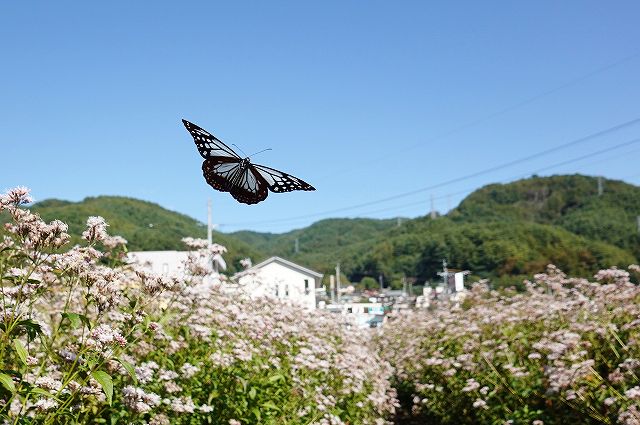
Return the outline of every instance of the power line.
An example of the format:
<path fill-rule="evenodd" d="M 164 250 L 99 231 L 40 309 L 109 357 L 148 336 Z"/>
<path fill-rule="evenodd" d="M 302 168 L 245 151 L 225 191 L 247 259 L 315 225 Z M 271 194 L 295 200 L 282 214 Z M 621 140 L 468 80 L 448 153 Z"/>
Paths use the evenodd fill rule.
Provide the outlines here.
<path fill-rule="evenodd" d="M 492 167 L 459 177 L 429 186 L 402 193 L 388 197 L 355 205 L 304 215 L 278 219 L 248 222 L 226 223 L 227 226 L 235 226 L 261 224 L 269 224 L 283 222 L 288 222 L 296 220 L 309 218 L 346 211 L 393 200 L 432 190 L 455 183 L 471 179 L 482 175 L 487 174 L 544 156 L 557 151 L 586 142 L 640 123 L 640 118 L 637 118 L 591 134 L 540 152 L 533 154 Z"/>
<path fill-rule="evenodd" d="M 614 68 L 632 60 L 640 56 L 640 52 L 636 52 L 632 54 L 616 61 L 596 69 L 555 87 L 515 103 L 511 105 L 478 118 L 468 121 L 441 134 L 427 139 L 421 143 L 413 144 L 402 149 L 403 153 L 421 146 L 425 143 L 437 141 L 443 139 L 491 119 L 497 117 L 534 102 L 540 99 L 577 84 L 596 75 Z M 359 162 L 360 167 L 384 160 L 388 160 L 389 156 L 394 155 L 388 153 L 383 156 L 368 160 Z M 357 167 L 353 166 L 347 169 L 341 170 L 341 174 L 351 172 Z M 320 176 L 321 179 L 328 176 Z"/>
<path fill-rule="evenodd" d="M 564 161 L 560 162 L 523 174 L 507 179 L 502 180 L 500 183 L 505 183 L 523 178 L 542 171 L 558 167 L 593 157 L 619 148 L 638 143 L 640 142 L 640 137 L 614 146 Z M 372 211 L 363 212 L 360 214 L 374 214 L 380 212 L 391 211 L 399 209 L 403 209 L 412 206 L 420 205 L 424 207 L 426 201 L 422 200 L 420 201 Z M 477 188 L 468 189 L 433 197 L 434 200 L 441 199 L 462 194 L 474 192 Z M 618 154 L 614 157 L 610 157 L 604 160 L 610 160 L 619 156 Z"/>
<path fill-rule="evenodd" d="M 560 166 L 565 165 L 572 162 L 576 162 L 585 159 L 608 152 L 615 149 L 634 144 L 640 142 L 640 137 L 608 148 L 604 149 L 588 154 L 584 155 L 574 159 L 565 161 L 552 165 L 541 168 L 533 172 L 536 173 Z"/>
<path fill-rule="evenodd" d="M 638 138 L 604 149 L 550 165 L 536 170 L 514 176 L 508 179 L 504 179 L 497 183 L 506 183 L 539 173 L 541 171 L 550 169 L 576 162 L 589 158 L 626 146 L 640 142 L 640 138 Z M 390 211 L 400 211 L 415 206 L 425 206 L 425 200 L 421 200 L 405 204 L 361 212 L 358 214 L 367 215 Z M 467 194 L 473 192 L 479 188 L 470 188 L 433 197 L 434 200 L 442 199 L 463 194 Z M 282 224 L 291 224 L 295 221 L 300 222 L 306 221 L 306 217 L 289 221 Z M 615 159 L 621 155 L 611 156 L 599 162 Z M 593 163 L 583 164 L 583 167 Z M 628 154 L 628 151 L 623 154 Z"/>

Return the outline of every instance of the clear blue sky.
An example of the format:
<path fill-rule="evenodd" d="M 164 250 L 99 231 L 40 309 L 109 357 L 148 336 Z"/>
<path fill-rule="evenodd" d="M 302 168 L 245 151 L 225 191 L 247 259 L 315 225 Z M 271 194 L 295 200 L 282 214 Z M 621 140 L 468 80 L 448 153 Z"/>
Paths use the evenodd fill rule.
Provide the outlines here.
<path fill-rule="evenodd" d="M 121 195 L 151 201 L 206 222 L 206 199 L 213 198 L 214 222 L 226 224 L 220 230 L 288 231 L 327 217 L 414 217 L 429 212 L 431 194 L 440 213 L 457 204 L 468 192 L 491 182 L 507 182 L 540 170 L 539 175 L 577 172 L 640 183 L 640 143 L 613 148 L 640 136 L 640 123 L 548 155 L 451 184 L 384 202 L 376 201 L 439 184 L 521 158 L 640 117 L 640 3 L 633 1 L 440 1 L 343 1 L 127 2 L 3 2 L 0 6 L 0 190 L 24 184 L 37 200 L 56 198 L 78 201 L 88 196 Z M 228 195 L 211 189 L 201 176 L 201 158 L 180 120 L 186 118 L 249 153 L 269 147 L 274 150 L 256 156 L 253 161 L 286 171 L 313 184 L 318 191 L 269 195 L 266 201 L 254 206 L 239 204 Z M 578 161 L 555 165 L 605 149 L 610 151 Z"/>

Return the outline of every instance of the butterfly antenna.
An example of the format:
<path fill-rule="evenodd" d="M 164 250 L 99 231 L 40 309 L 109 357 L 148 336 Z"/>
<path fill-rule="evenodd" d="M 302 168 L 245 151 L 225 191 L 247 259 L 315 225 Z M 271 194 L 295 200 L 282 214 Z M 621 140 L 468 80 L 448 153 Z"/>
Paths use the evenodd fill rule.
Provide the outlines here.
<path fill-rule="evenodd" d="M 233 143 L 231 144 L 236 147 L 244 156 L 245 154 L 245 157 L 248 157 L 244 151 L 237 145 Z"/>
<path fill-rule="evenodd" d="M 272 150 L 272 148 L 267 148 L 248 156 L 249 158 L 255 155 L 268 151 Z"/>

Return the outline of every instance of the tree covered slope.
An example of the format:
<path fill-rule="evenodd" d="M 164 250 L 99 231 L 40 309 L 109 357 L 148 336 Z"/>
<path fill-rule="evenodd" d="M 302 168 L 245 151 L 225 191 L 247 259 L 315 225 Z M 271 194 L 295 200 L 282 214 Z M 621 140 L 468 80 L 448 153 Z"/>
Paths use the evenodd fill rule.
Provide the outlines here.
<path fill-rule="evenodd" d="M 640 237 L 637 227 L 637 217 L 640 213 L 640 188 L 620 181 L 602 179 L 603 192 L 598 194 L 598 178 L 581 175 L 534 177 L 506 184 L 492 184 L 475 191 L 445 217 L 404 219 L 399 227 L 396 219 L 325 219 L 307 227 L 280 234 L 241 231 L 232 233 L 214 232 L 214 241 L 229 248 L 228 261 L 235 272 L 240 258 L 251 257 L 254 263 L 274 255 L 281 256 L 326 274 L 332 273 L 338 260 L 343 271 L 351 281 L 359 281 L 365 276 L 377 277 L 382 274 L 386 282 L 400 279 L 404 275 L 422 281 L 436 279 L 444 258 L 454 268 L 471 270 L 476 277 L 497 278 L 516 275 L 526 276 L 542 271 L 547 263 L 555 263 L 568 273 L 579 275 L 589 274 L 601 268 L 637 262 L 640 257 Z M 77 203 L 55 200 L 42 201 L 31 207 L 47 220 L 57 218 L 69 223 L 71 233 L 79 237 L 89 215 L 101 215 L 109 222 L 111 234 L 119 234 L 127 239 L 131 250 L 183 249 L 181 237 L 206 237 L 206 227 L 188 216 L 167 210 L 153 203 L 123 197 L 101 196 L 87 199 Z"/>

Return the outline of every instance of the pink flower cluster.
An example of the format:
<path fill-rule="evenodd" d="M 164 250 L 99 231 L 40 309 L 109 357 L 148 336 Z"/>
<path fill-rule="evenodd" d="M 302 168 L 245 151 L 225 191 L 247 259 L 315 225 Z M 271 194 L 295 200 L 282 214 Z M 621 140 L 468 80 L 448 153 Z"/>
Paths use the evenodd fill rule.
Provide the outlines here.
<path fill-rule="evenodd" d="M 272 300 L 255 300 L 242 295 L 229 296 L 222 291 L 226 277 L 212 273 L 208 260 L 227 251 L 225 247 L 189 237 L 185 241 L 192 251 L 184 270 L 191 272 L 180 278 L 152 274 L 111 255 L 127 243 L 122 237 L 107 235 L 108 225 L 102 217 L 88 217 L 83 245 L 62 250 L 69 238 L 67 226 L 56 219 L 48 224 L 22 205 L 31 202 L 27 189 L 17 188 L 0 197 L 0 210 L 8 210 L 13 220 L 0 237 L 0 246 L 13 249 L 0 251 L 0 271 L 2 278 L 0 317 L 6 329 L 14 329 L 3 353 L 4 369 L 25 372 L 2 383 L 4 388 L 15 386 L 15 391 L 3 392 L 0 405 L 6 405 L 10 423 L 27 416 L 39 423 L 56 423 L 73 419 L 78 423 L 92 423 L 108 414 L 126 423 L 166 424 L 171 423 L 258 423 L 279 417 L 298 418 L 301 423 L 341 423 L 384 424 L 399 404 L 391 384 L 393 371 L 389 363 L 380 357 L 368 334 L 344 328 L 336 317 Z M 281 416 L 268 415 L 269 408 Z"/>
<path fill-rule="evenodd" d="M 640 288 L 627 271 L 614 268 L 599 271 L 595 276 L 596 282 L 568 277 L 555 266 L 549 266 L 546 272 L 536 275 L 533 282 L 526 282 L 527 293 L 490 291 L 485 283 L 476 284 L 461 304 L 445 302 L 436 303 L 430 310 L 395 313 L 377 338 L 383 357 L 394 366 L 394 376 L 417 402 L 401 408 L 406 414 L 418 418 L 438 418 L 444 423 L 456 423 L 454 418 L 472 413 L 452 410 L 452 406 L 471 406 L 475 409 L 466 423 L 487 423 L 498 419 L 518 421 L 525 414 L 530 421 L 561 423 L 576 415 L 583 415 L 589 423 L 628 423 L 640 398 L 637 383 L 640 366 Z"/>

